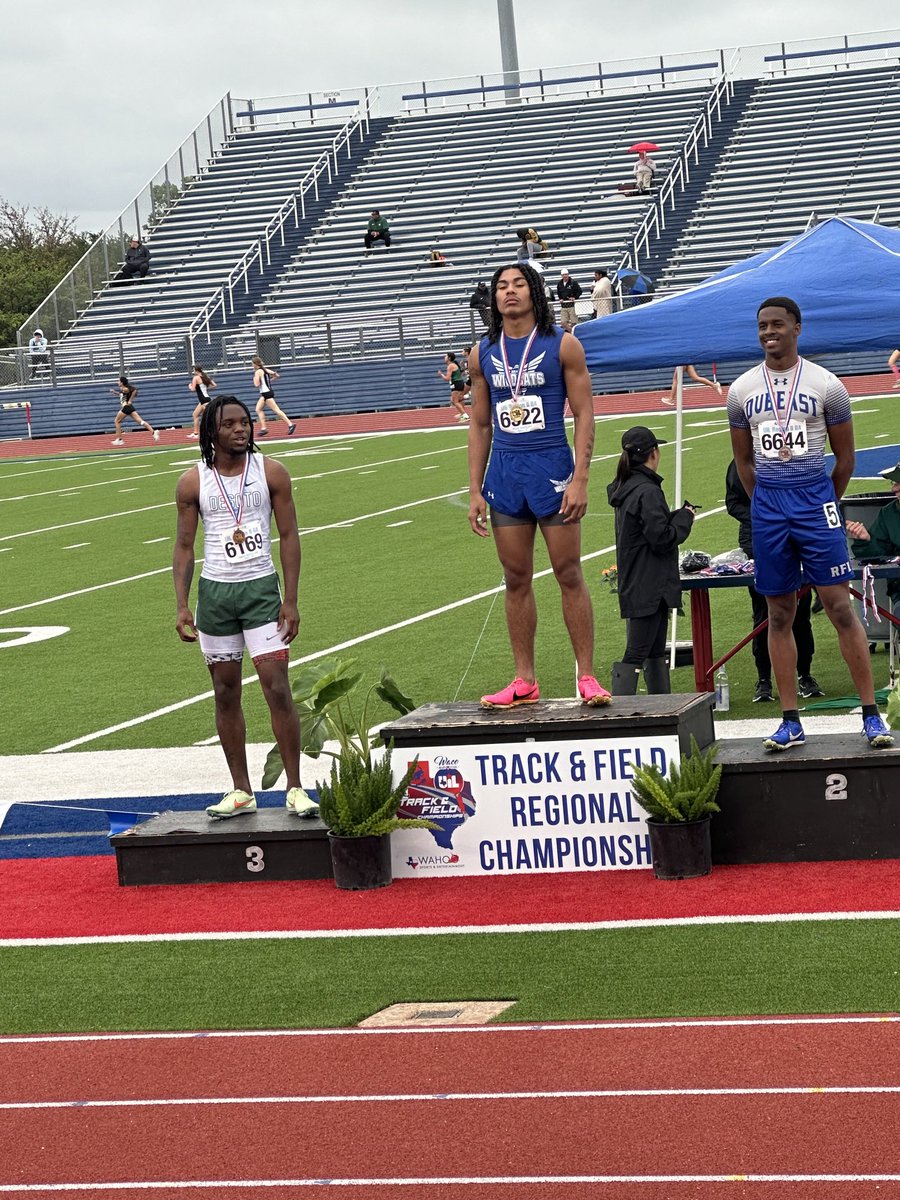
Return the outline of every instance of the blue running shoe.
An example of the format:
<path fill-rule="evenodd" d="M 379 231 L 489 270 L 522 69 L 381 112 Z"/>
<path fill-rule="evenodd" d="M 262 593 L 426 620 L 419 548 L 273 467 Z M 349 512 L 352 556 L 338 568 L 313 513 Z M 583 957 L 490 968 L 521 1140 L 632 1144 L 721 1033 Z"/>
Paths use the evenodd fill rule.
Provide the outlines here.
<path fill-rule="evenodd" d="M 794 746 L 805 744 L 805 734 L 799 722 L 784 720 L 772 736 L 763 740 L 763 748 L 767 750 L 783 751 Z"/>
<path fill-rule="evenodd" d="M 870 746 L 874 748 L 887 748 L 893 746 L 894 738 L 881 716 L 878 714 L 865 718 L 862 733 L 867 739 Z"/>

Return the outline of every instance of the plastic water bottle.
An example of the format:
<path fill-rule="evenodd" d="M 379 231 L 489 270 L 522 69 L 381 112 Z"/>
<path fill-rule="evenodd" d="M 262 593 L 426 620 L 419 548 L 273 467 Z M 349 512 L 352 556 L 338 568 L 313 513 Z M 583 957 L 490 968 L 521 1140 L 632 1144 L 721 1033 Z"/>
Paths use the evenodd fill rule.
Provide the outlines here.
<path fill-rule="evenodd" d="M 716 673 L 714 681 L 715 687 L 715 711 L 720 712 L 728 712 L 730 705 L 730 695 L 729 682 L 726 670 L 723 664 Z"/>

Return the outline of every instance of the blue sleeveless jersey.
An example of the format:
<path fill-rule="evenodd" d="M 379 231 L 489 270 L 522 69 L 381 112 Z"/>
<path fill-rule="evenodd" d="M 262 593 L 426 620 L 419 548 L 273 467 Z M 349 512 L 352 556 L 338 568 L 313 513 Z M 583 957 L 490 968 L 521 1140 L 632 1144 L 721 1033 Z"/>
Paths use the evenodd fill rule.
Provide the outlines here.
<path fill-rule="evenodd" d="M 507 380 L 499 341 L 491 343 L 485 335 L 479 343 L 479 365 L 489 387 L 493 428 L 492 446 L 496 450 L 526 452 L 568 446 L 564 421 L 566 391 L 560 359 L 560 345 L 563 331 L 557 328 L 550 334 L 536 336 L 528 356 L 523 384 L 520 393 L 520 397 L 540 396 L 543 406 L 545 428 L 541 429 L 522 428 L 520 432 L 509 432 L 498 422 L 497 405 L 511 398 L 512 391 Z M 506 352 L 513 384 L 517 385 L 520 363 L 528 341 L 528 336 L 519 338 L 506 338 Z M 530 407 L 525 403 L 521 407 L 526 410 Z"/>

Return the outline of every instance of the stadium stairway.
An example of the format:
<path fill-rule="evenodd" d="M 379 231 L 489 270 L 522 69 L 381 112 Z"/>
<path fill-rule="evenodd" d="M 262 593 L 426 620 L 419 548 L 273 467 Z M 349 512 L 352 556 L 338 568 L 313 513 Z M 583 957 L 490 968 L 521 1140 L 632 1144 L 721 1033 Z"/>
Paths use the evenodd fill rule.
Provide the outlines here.
<path fill-rule="evenodd" d="M 689 210 L 679 239 L 671 250 L 657 285 L 667 289 L 688 287 L 735 263 L 803 233 L 810 223 L 838 213 L 895 226 L 900 220 L 900 174 L 895 151 L 900 128 L 900 67 L 888 65 L 868 66 L 827 75 L 804 75 L 758 80 L 705 186 Z M 836 280 L 852 265 L 835 264 Z"/>
<path fill-rule="evenodd" d="M 58 358 L 77 355 L 78 351 L 122 337 L 126 331 L 139 330 L 142 337 L 163 339 L 183 333 L 247 251 L 262 237 L 269 222 L 297 192 L 301 180 L 330 146 L 339 128 L 328 126 L 313 129 L 265 130 L 239 133 L 231 137 L 206 170 L 179 197 L 145 239 L 151 254 L 151 269 L 146 278 L 125 286 L 114 283 L 100 290 L 59 345 Z M 231 326 L 243 319 L 277 277 L 338 194 L 344 182 L 377 143 L 389 121 L 385 118 L 370 122 L 368 130 L 359 125 L 339 156 L 340 174 L 320 177 L 317 196 L 311 192 L 305 199 L 306 214 L 295 228 L 289 219 L 284 226 L 284 242 L 274 239 L 264 271 L 255 266 L 248 274 L 249 291 L 235 287 L 236 312 L 228 318 Z"/>
<path fill-rule="evenodd" d="M 724 110 L 707 143 L 699 152 L 698 161 L 691 166 L 691 176 L 686 188 L 676 196 L 675 208 L 666 214 L 666 226 L 659 238 L 652 243 L 649 256 L 640 266 L 654 281 L 664 277 L 669 258 L 678 244 L 712 175 L 746 108 L 758 85 L 757 80 L 735 80 L 731 101 Z"/>

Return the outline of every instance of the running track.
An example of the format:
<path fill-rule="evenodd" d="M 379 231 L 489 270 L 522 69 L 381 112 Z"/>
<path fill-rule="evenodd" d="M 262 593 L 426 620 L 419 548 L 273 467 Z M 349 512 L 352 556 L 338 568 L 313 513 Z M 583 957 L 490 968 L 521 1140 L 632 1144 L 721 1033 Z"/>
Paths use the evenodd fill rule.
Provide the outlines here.
<path fill-rule="evenodd" d="M 438 407 L 404 409 L 384 412 L 298 418 L 294 440 L 312 436 L 337 436 L 356 433 L 376 433 L 457 426 L 454 412 L 446 405 Z M 64 453 L 117 452 L 110 444 L 110 434 L 85 435 L 18 441 L 0 441 L 0 458 L 29 458 Z M 635 413 L 673 412 L 662 405 L 660 397 L 669 395 L 668 389 L 593 396 L 595 415 L 599 417 Z M 889 393 L 894 379 L 889 375 L 848 376 L 842 379 L 852 397 L 884 395 Z M 704 387 L 690 387 L 684 393 L 684 410 L 721 409 L 724 415 L 725 397 L 718 397 Z M 161 446 L 188 445 L 184 429 L 161 429 Z M 126 441 L 126 449 L 149 449 L 141 438 Z M 35 391 L 38 400 L 41 392 Z"/>
<path fill-rule="evenodd" d="M 89 1200 L 118 1195 L 173 1200 L 202 1196 L 242 1200 L 264 1196 L 360 1200 L 434 1196 L 444 1200 L 705 1200 L 823 1196 L 842 1200 L 900 1195 L 900 1016 L 506 1026 L 423 1030 L 245 1033 L 0 1039 L 0 1198 L 24 1195 L 39 1200 L 66 1194 Z"/>

